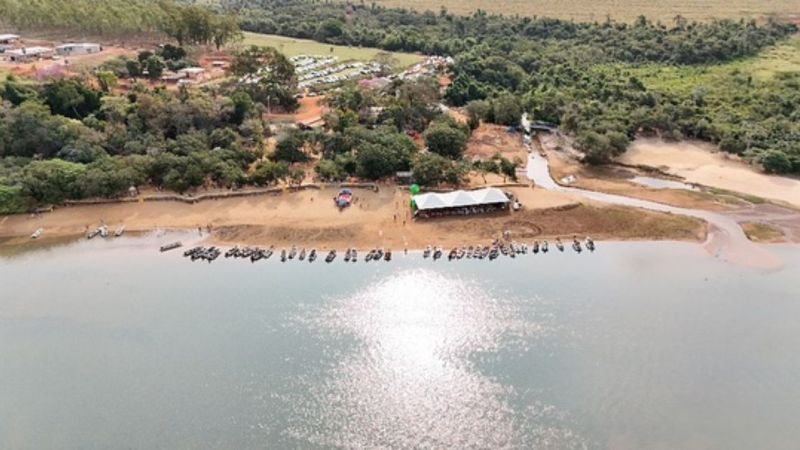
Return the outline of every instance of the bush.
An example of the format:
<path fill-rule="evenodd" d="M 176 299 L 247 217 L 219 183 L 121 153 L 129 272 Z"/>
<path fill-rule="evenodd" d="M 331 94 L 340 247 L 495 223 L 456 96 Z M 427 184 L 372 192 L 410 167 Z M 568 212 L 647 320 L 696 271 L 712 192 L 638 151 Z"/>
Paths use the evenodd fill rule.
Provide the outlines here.
<path fill-rule="evenodd" d="M 451 159 L 460 159 L 463 155 L 469 136 L 468 132 L 461 127 L 451 121 L 440 121 L 434 123 L 425 131 L 424 135 L 428 150 Z"/>

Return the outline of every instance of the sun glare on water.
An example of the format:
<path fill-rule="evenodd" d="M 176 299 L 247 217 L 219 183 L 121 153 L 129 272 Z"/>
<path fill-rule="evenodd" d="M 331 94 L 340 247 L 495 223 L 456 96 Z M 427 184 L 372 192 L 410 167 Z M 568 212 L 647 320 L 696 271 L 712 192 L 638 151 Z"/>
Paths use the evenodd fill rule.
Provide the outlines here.
<path fill-rule="evenodd" d="M 520 319 L 512 303 L 492 295 L 476 283 L 428 270 L 417 269 L 400 272 L 377 282 L 355 295 L 333 301 L 309 320 L 311 325 L 323 330 L 327 339 L 356 338 L 356 350 L 343 355 L 322 381 L 307 385 L 311 404 L 305 405 L 304 420 L 290 431 L 296 437 L 323 446 L 342 446 L 348 448 L 505 448 L 556 442 L 568 448 L 576 445 L 570 431 L 531 423 L 512 406 L 513 389 L 482 373 L 472 361 L 475 355 L 494 352 L 512 342 L 521 342 L 547 332 L 546 325 Z"/>

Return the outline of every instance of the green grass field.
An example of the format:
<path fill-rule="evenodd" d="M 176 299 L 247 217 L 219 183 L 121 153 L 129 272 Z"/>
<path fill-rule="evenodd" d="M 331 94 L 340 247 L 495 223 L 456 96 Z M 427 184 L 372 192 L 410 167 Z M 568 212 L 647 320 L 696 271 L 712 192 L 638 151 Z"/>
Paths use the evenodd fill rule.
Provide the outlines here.
<path fill-rule="evenodd" d="M 604 21 L 608 15 L 618 21 L 631 21 L 640 15 L 669 24 L 675 16 L 679 14 L 689 19 L 700 20 L 708 20 L 712 18 L 739 18 L 743 17 L 761 19 L 773 15 L 778 17 L 800 19 L 800 3 L 796 0 L 603 0 L 506 0 L 502 1 L 490 0 L 374 0 L 378 5 L 411 8 L 422 11 L 427 9 L 438 12 L 443 5 L 450 12 L 469 15 L 478 9 L 491 13 L 499 13 L 507 15 L 550 17 L 579 21 Z"/>
<path fill-rule="evenodd" d="M 788 40 L 765 50 L 757 56 L 724 64 L 708 66 L 676 66 L 654 65 L 637 66 L 627 65 L 602 66 L 594 69 L 600 71 L 621 68 L 640 79 L 647 87 L 662 91 L 671 91 L 685 94 L 690 93 L 696 88 L 700 86 L 712 91 L 717 87 L 724 85 L 723 81 L 734 75 L 750 76 L 757 81 L 766 81 L 780 73 L 800 73 L 800 35 L 796 35 Z"/>
<path fill-rule="evenodd" d="M 364 61 L 372 60 L 380 53 L 388 53 L 377 49 L 340 46 L 325 44 L 313 41 L 279 36 L 245 32 L 243 45 L 251 45 L 270 46 L 277 49 L 289 57 L 302 54 L 309 55 L 330 55 L 339 57 L 340 61 L 347 61 L 351 60 Z M 408 67 L 420 61 L 423 57 L 415 54 L 390 52 L 396 63 L 397 68 L 403 68 Z"/>

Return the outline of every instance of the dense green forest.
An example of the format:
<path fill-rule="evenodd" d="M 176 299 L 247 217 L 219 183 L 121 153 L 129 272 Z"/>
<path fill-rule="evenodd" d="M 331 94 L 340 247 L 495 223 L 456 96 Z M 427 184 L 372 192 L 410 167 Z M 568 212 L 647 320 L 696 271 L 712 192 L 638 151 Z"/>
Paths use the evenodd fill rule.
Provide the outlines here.
<path fill-rule="evenodd" d="M 447 94 L 447 100 L 454 105 L 466 105 L 477 100 L 501 101 L 510 108 L 531 111 L 535 119 L 556 123 L 576 137 L 578 147 L 586 153 L 588 162 L 604 163 L 625 150 L 637 132 L 655 132 L 668 139 L 695 137 L 719 143 L 724 150 L 741 154 L 763 164 L 767 171 L 782 173 L 800 173 L 800 109 L 798 74 L 782 74 L 770 80 L 755 80 L 744 73 L 732 73 L 712 86 L 697 85 L 687 93 L 648 88 L 630 69 L 642 64 L 651 67 L 716 65 L 752 56 L 797 31 L 796 25 L 773 22 L 733 21 L 689 22 L 679 16 L 671 24 L 653 23 L 642 17 L 630 24 L 610 21 L 599 23 L 576 23 L 545 18 L 498 16 L 479 11 L 471 16 L 455 16 L 444 11 L 424 12 L 385 8 L 363 3 L 346 5 L 334 2 L 254 0 L 221 0 L 221 5 L 240 14 L 243 29 L 320 40 L 326 42 L 455 56 L 455 81 Z M 469 107 L 474 116 L 487 109 L 478 103 Z M 480 118 L 504 123 L 517 120 L 488 116 Z"/>
<path fill-rule="evenodd" d="M 131 185 L 147 185 L 182 192 L 201 186 L 230 187 L 301 181 L 310 160 L 321 179 L 338 181 L 351 175 L 374 180 L 411 168 L 422 185 L 458 184 L 469 171 L 494 172 L 513 178 L 516 163 L 499 157 L 475 164 L 464 162 L 463 154 L 469 134 L 481 121 L 516 125 L 522 112 L 530 112 L 535 119 L 555 123 L 574 136 L 588 163 L 603 163 L 623 152 L 638 133 L 656 133 L 668 139 L 695 137 L 719 143 L 723 149 L 749 157 L 775 173 L 800 173 L 800 76 L 794 72 L 761 79 L 737 70 L 716 70 L 712 85 L 697 84 L 671 90 L 651 81 L 663 69 L 718 67 L 753 56 L 798 31 L 788 24 L 718 21 L 691 24 L 678 17 L 672 25 L 652 23 L 643 18 L 630 25 L 610 22 L 583 24 L 540 18 L 502 17 L 478 12 L 468 17 L 332 2 L 249 0 L 221 0 L 214 11 L 189 3 L 133 1 L 127 4 L 108 2 L 108 11 L 99 12 L 90 0 L 23 2 L 0 0 L 9 13 L 2 20 L 24 27 L 60 28 L 103 33 L 108 21 L 121 30 L 159 30 L 178 44 L 224 44 L 239 37 L 231 21 L 235 16 L 245 29 L 344 44 L 454 56 L 454 81 L 442 98 L 435 80 L 395 81 L 381 94 L 349 87 L 327 98 L 331 109 L 323 131 L 295 131 L 281 137 L 273 153 L 265 154 L 266 129 L 262 114 L 266 101 L 290 110 L 295 106 L 296 79 L 291 62 L 272 48 L 240 49 L 232 65 L 233 78 L 219 86 L 173 92 L 138 85 L 125 96 L 111 94 L 115 78 L 140 75 L 187 63 L 186 51 L 169 45 L 153 53 L 143 52 L 137 60 L 112 60 L 93 75 L 94 80 L 64 79 L 38 84 L 7 77 L 0 85 L 0 213 L 20 211 L 37 204 L 90 197 L 123 196 Z M 466 107 L 468 127 L 451 121 L 438 110 L 442 101 Z M 421 154 L 410 136 L 421 135 L 431 152 Z M 48 16 L 47 9 L 63 4 L 66 12 Z"/>
<path fill-rule="evenodd" d="M 161 32 L 177 40 L 179 44 L 215 44 L 219 46 L 241 34 L 236 17 L 231 14 L 226 14 L 184 1 L 158 0 L 0 0 L 0 25 L 26 31 L 60 32 L 105 35 L 127 35 L 144 32 Z"/>

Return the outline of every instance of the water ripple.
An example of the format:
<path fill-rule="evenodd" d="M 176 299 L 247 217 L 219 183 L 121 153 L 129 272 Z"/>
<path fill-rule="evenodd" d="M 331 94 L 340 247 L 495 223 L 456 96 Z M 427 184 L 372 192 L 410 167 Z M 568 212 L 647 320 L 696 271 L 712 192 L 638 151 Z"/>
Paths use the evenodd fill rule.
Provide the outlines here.
<path fill-rule="evenodd" d="M 320 310 L 310 312 L 299 320 L 307 327 L 318 332 L 334 348 L 347 339 L 355 342 L 351 351 L 343 355 L 331 369 L 317 377 L 305 378 L 298 389 L 308 394 L 291 402 L 296 409 L 287 434 L 295 439 L 324 447 L 366 448 L 586 448 L 584 440 L 572 432 L 567 419 L 553 407 L 534 400 L 523 402 L 523 410 L 518 410 L 520 393 L 479 370 L 471 357 L 519 345 L 550 333 L 545 313 L 540 321 L 527 319 L 537 314 L 520 314 L 518 301 L 513 302 L 491 293 L 477 283 L 428 270 L 417 269 L 403 271 L 379 281 L 355 295 L 333 300 Z"/>

